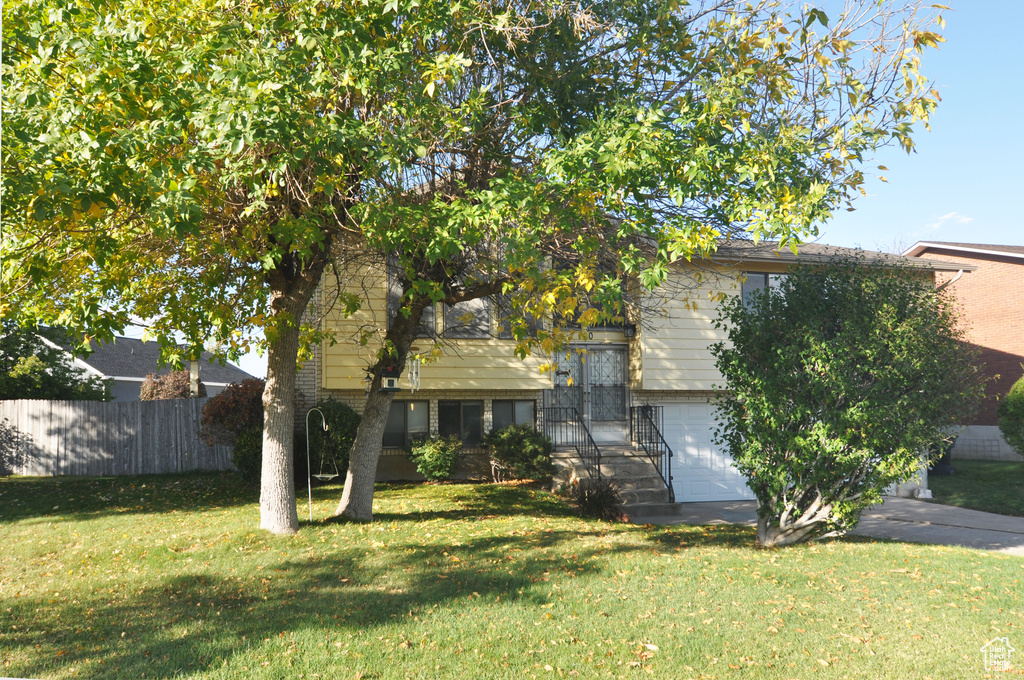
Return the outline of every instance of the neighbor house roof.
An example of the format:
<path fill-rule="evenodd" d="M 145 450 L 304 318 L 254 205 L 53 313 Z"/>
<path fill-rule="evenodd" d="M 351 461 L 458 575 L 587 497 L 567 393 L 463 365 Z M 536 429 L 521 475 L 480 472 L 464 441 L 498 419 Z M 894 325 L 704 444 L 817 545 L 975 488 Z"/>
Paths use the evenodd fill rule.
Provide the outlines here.
<path fill-rule="evenodd" d="M 720 244 L 712 259 L 730 264 L 755 263 L 826 263 L 841 259 L 862 259 L 864 263 L 882 266 L 900 266 L 935 271 L 973 271 L 978 268 L 972 265 L 911 257 L 903 255 L 816 243 L 800 243 L 795 254 L 788 245 L 780 247 L 778 242 L 771 241 L 729 240 Z"/>
<path fill-rule="evenodd" d="M 1016 258 L 1024 260 L 1024 246 L 984 244 L 928 241 L 920 241 L 903 253 L 904 256 L 917 257 L 927 250 L 934 249 L 970 254 Z"/>
<path fill-rule="evenodd" d="M 141 382 L 149 374 L 163 375 L 173 370 L 167 366 L 160 367 L 159 357 L 160 347 L 157 342 L 117 336 L 111 344 L 92 343 L 93 352 L 85 357 L 76 357 L 74 362 L 89 371 L 103 376 Z M 221 365 L 210 352 L 203 352 L 199 362 L 200 379 L 207 385 L 224 385 L 234 382 L 239 382 L 254 377 L 229 362 Z M 63 348 L 70 351 L 70 345 Z"/>

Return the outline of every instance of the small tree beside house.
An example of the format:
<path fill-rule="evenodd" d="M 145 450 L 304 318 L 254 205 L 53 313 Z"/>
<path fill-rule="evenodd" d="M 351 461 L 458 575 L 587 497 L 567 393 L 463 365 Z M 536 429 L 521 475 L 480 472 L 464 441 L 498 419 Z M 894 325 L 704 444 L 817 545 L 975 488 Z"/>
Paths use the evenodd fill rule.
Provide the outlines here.
<path fill-rule="evenodd" d="M 999 416 L 999 427 L 1006 441 L 1020 454 L 1024 457 L 1024 377 L 1016 382 L 1005 396 L 999 406 L 998 412 Z"/>
<path fill-rule="evenodd" d="M 931 278 L 902 268 L 871 266 L 853 260 L 818 267 L 798 266 L 775 287 L 724 302 L 718 326 L 726 328 L 728 340 L 712 347 L 727 393 L 718 401 L 720 424 L 715 436 L 727 449 L 758 500 L 757 543 L 765 548 L 842 534 L 857 524 L 863 508 L 880 502 L 883 490 L 918 473 L 925 451 L 938 450 L 981 399 L 983 388 L 971 352 L 961 338 L 954 311 L 944 296 L 934 290 Z"/>

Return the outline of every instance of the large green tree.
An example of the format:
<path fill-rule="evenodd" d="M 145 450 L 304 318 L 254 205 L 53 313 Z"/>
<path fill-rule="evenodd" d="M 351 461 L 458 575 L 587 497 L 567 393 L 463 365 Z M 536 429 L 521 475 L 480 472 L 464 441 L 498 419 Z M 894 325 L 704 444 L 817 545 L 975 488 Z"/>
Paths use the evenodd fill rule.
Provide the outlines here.
<path fill-rule="evenodd" d="M 378 391 L 383 370 L 403 370 L 415 341 L 427 357 L 439 349 L 423 339 L 423 313 L 489 296 L 518 341 L 517 352 L 554 352 L 571 336 L 559 324 L 570 319 L 584 327 L 626 315 L 638 322 L 643 314 L 623 292 L 658 286 L 670 261 L 710 253 L 722 237 L 778 235 L 784 240 L 807 232 L 859 188 L 862 177 L 857 161 L 877 145 L 893 139 L 909 146 L 909 123 L 927 117 L 935 101 L 917 72 L 916 47 L 935 43 L 937 35 L 913 29 L 912 9 L 902 17 L 877 4 L 854 5 L 834 22 L 814 8 L 791 16 L 778 4 L 705 3 L 670 12 L 661 4 L 608 2 L 588 6 L 515 4 L 475 30 L 473 20 L 447 34 L 458 37 L 462 65 L 436 97 L 456 118 L 421 121 L 427 141 L 366 207 L 361 227 L 367 236 L 347 271 L 388 268 L 391 319 L 382 338 L 362 338 L 380 347 L 368 371 L 372 378 L 338 513 L 353 519 L 371 519 L 374 474 L 392 394 Z M 540 332 L 533 331 L 535 318 L 545 321 Z"/>
<path fill-rule="evenodd" d="M 172 4 L 39 0 L 3 5 L 3 258 L 4 314 L 28 322 L 51 320 L 106 338 L 134 317 L 150 318 L 172 361 L 195 353 L 212 337 L 232 356 L 261 341 L 268 351 L 260 525 L 276 533 L 296 530 L 291 444 L 295 366 L 300 345 L 320 338 L 314 323 L 300 329 L 300 320 L 326 267 L 367 258 L 393 267 L 400 305 L 372 371 L 377 386 L 383 368 L 404 366 L 422 310 L 435 301 L 457 302 L 500 293 L 517 299 L 510 307 L 522 353 L 539 343 L 554 347 L 560 334 L 526 334 L 529 315 L 582 316 L 584 324 L 615 311 L 623 276 L 656 285 L 670 260 L 710 251 L 720 237 L 737 231 L 790 238 L 808 231 L 860 187 L 859 162 L 876 146 L 895 139 L 909 148 L 912 122 L 927 118 L 936 100 L 918 71 L 917 50 L 940 39 L 923 27 L 916 9 L 861 2 L 831 21 L 817 9 L 791 11 L 776 2 L 714 2 L 677 6 L 654 1 L 574 3 L 405 0 L 250 2 L 225 0 Z M 372 389 L 354 448 L 342 511 L 350 517 L 370 518 L 373 470 L 390 398 Z M 192 345 L 180 357 L 173 348 L 176 331 Z M 359 299 L 342 294 L 340 303 L 353 310 Z M 588 297 L 593 313 L 574 309 Z"/>
<path fill-rule="evenodd" d="M 882 491 L 919 473 L 929 451 L 941 451 L 976 406 L 984 391 L 970 346 L 964 341 L 951 301 L 935 289 L 930 275 L 893 264 L 883 267 L 856 259 L 796 268 L 777 286 L 745 299 L 737 295 L 722 306 L 720 324 L 726 328 L 728 341 L 712 347 L 727 391 L 719 403 L 720 426 L 715 436 L 727 449 L 758 501 L 757 543 L 762 546 L 777 546 L 840 534 L 857 525 L 862 509 L 880 502 Z"/>
<path fill-rule="evenodd" d="M 95 401 L 107 401 L 111 399 L 110 381 L 89 373 L 74 366 L 70 355 L 59 343 L 67 343 L 66 336 L 61 329 L 45 328 L 24 328 L 5 318 L 0 324 L 0 399 L 90 400 Z"/>

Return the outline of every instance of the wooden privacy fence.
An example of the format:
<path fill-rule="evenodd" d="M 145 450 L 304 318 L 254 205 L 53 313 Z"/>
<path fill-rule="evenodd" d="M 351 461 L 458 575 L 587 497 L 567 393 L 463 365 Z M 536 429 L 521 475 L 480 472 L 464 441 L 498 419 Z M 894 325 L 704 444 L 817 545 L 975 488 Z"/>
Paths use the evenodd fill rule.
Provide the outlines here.
<path fill-rule="evenodd" d="M 208 446 L 199 438 L 202 408 L 207 398 L 152 401 L 114 402 L 24 400 L 0 401 L 0 474 L 51 476 L 76 475 L 88 476 L 131 475 L 233 469 L 230 446 Z"/>

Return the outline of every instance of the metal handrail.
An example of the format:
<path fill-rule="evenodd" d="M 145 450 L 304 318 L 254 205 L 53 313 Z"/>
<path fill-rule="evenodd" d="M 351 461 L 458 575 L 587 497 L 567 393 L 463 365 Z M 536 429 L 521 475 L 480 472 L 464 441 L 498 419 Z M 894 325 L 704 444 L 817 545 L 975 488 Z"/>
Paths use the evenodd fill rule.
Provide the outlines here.
<path fill-rule="evenodd" d="M 675 502 L 674 490 L 672 485 L 671 462 L 673 455 L 671 448 L 666 441 L 654 419 L 654 407 L 650 405 L 642 405 L 630 407 L 630 429 L 632 441 L 645 451 L 648 458 L 654 466 L 666 487 L 669 495 L 669 502 Z"/>
<path fill-rule="evenodd" d="M 549 439 L 563 443 L 567 439 L 575 449 L 578 456 L 583 463 L 588 475 L 592 478 L 601 479 L 601 452 L 585 424 L 576 407 L 543 407 L 544 419 L 544 432 Z"/>

